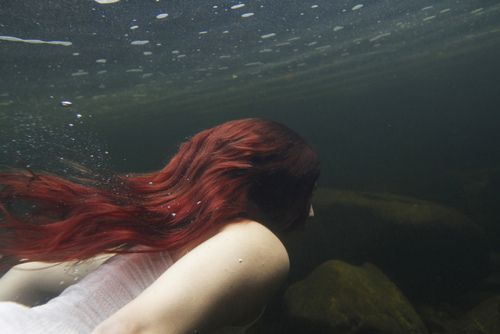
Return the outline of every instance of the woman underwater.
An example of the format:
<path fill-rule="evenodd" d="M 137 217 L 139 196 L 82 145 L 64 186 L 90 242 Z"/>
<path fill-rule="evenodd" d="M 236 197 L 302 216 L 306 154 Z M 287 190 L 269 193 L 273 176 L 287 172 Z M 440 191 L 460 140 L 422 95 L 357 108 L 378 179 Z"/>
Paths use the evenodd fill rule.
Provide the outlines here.
<path fill-rule="evenodd" d="M 245 325 L 260 315 L 268 299 L 285 280 L 289 267 L 288 255 L 280 239 L 281 233 L 304 224 L 310 210 L 313 189 L 319 174 L 319 161 L 315 151 L 297 134 L 280 123 L 259 119 L 243 119 L 228 122 L 200 132 L 180 146 L 179 151 L 162 170 L 138 176 L 117 176 L 113 185 L 101 185 L 90 180 L 71 181 L 53 175 L 23 171 L 0 172 L 0 252 L 4 269 L 16 264 L 27 265 L 33 261 L 54 263 L 85 260 L 108 254 L 95 262 L 104 264 L 48 302 L 31 308 L 11 301 L 0 302 L 0 333 L 92 333 L 96 334 L 163 333 L 233 333 L 244 332 Z M 0 299 L 12 300 L 13 291 L 23 291 L 21 276 L 36 275 L 36 271 L 24 272 L 12 269 L 0 280 Z M 33 208 L 21 210 L 19 206 Z"/>

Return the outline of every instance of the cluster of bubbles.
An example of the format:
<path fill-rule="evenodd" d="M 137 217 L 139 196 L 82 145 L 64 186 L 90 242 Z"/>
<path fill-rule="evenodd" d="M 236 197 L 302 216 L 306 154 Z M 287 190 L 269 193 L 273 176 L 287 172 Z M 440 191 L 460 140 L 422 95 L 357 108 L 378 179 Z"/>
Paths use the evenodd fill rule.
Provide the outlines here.
<path fill-rule="evenodd" d="M 74 177 L 92 174 L 105 174 L 104 171 L 109 169 L 109 152 L 86 125 L 85 120 L 92 117 L 92 115 L 79 112 L 72 102 L 63 99 L 51 114 L 38 111 L 34 108 L 28 111 L 19 110 L 12 113 L 6 121 L 10 131 L 0 134 L 0 165 L 17 168 L 23 168 L 33 170 L 41 170 L 70 177 Z"/>
<path fill-rule="evenodd" d="M 444 1 L 430 5 L 417 2 L 387 6 L 382 3 L 357 0 L 338 2 L 320 0 L 289 6 L 284 2 L 261 1 L 244 3 L 239 1 L 196 4 L 189 2 L 164 1 L 153 9 L 145 5 L 135 7 L 131 2 L 116 0 L 94 0 L 89 18 L 97 23 L 113 22 L 109 33 L 83 24 L 61 41 L 35 36 L 0 36 L 0 45 L 14 48 L 23 44 L 37 55 L 47 52 L 47 58 L 40 58 L 44 72 L 35 74 L 21 62 L 6 67 L 15 67 L 15 79 L 8 85 L 21 87 L 16 95 L 10 86 L 0 91 L 0 120 L 2 128 L 0 135 L 0 164 L 66 173 L 86 167 L 93 169 L 105 168 L 109 153 L 85 125 L 92 116 L 88 110 L 98 113 L 115 113 L 130 106 L 130 101 L 179 99 L 185 94 L 190 101 L 203 100 L 205 90 L 211 94 L 210 99 L 227 89 L 233 95 L 235 87 L 250 88 L 266 79 L 280 78 L 284 84 L 299 82 L 304 86 L 309 86 L 307 80 L 334 79 L 342 86 L 357 75 L 363 78 L 361 67 L 376 67 L 384 61 L 391 65 L 391 56 L 405 47 L 410 60 L 416 58 L 413 53 L 417 45 L 428 47 L 426 37 L 434 37 L 437 30 L 452 29 L 451 24 L 480 23 L 500 10 L 498 6 L 478 7 L 483 3 Z M 42 104 L 43 113 L 30 105 L 21 105 L 26 99 Z M 92 42 L 98 37 L 110 42 L 105 47 Z M 56 89 L 64 98 L 49 97 Z M 117 55 L 116 48 L 127 51 Z M 144 11 L 133 11 L 129 8 L 140 8 Z M 463 38 L 463 33 L 457 33 L 457 38 Z M 397 59 L 401 59 L 403 54 L 398 52 Z M 62 74 L 58 81 L 55 74 Z"/>
<path fill-rule="evenodd" d="M 44 79 L 59 89 L 68 89 L 68 95 L 75 103 L 81 95 L 89 106 L 117 110 L 117 102 L 127 107 L 132 102 L 164 100 L 168 97 L 177 98 L 185 92 L 218 92 L 229 85 L 244 89 L 255 84 L 276 79 L 292 81 L 300 75 L 308 80 L 316 71 L 341 81 L 344 74 L 351 80 L 355 75 L 351 69 L 378 70 L 380 63 L 391 58 L 398 50 L 397 59 L 417 57 L 412 50 L 430 49 L 431 44 L 442 50 L 445 43 L 435 36 L 436 31 L 449 31 L 452 38 L 459 39 L 464 37 L 460 29 L 490 16 L 490 21 L 499 9 L 495 6 L 481 7 L 475 2 L 456 2 L 449 0 L 430 5 L 410 1 L 389 6 L 382 2 L 370 2 L 355 0 L 340 2 L 317 0 L 307 3 L 266 1 L 250 2 L 241 1 L 201 3 L 156 0 L 154 5 L 144 1 L 139 5 L 130 1 L 110 0 L 95 0 L 86 3 L 89 24 L 74 23 L 67 33 L 56 36 L 60 41 L 34 36 L 0 36 L 1 45 L 36 44 L 47 53 L 48 65 L 42 64 L 42 71 L 50 71 L 37 76 L 22 64 L 14 71 L 16 79 L 23 77 L 34 86 L 37 93 L 45 89 Z M 16 102 L 0 93 L 0 112 Z M 363 78 L 363 71 L 359 71 L 359 77 Z"/>

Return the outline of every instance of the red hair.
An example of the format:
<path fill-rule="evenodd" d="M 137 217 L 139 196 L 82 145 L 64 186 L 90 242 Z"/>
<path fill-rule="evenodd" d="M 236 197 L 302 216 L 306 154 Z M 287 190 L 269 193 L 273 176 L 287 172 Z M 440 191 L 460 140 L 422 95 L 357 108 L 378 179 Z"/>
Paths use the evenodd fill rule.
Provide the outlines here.
<path fill-rule="evenodd" d="M 299 135 L 279 123 L 258 119 L 242 119 L 228 122 L 200 132 L 181 145 L 179 151 L 164 168 L 158 171 L 137 176 L 119 175 L 108 185 L 90 181 L 81 182 L 71 181 L 54 175 L 17 170 L 0 173 L 0 209 L 3 214 L 0 223 L 0 254 L 17 260 L 54 262 L 86 259 L 103 252 L 128 252 L 132 245 L 147 245 L 154 251 L 176 249 L 199 236 L 215 225 L 239 218 L 268 217 L 270 228 L 292 228 L 305 222 L 314 185 L 319 175 L 319 163 L 316 153 Z"/>

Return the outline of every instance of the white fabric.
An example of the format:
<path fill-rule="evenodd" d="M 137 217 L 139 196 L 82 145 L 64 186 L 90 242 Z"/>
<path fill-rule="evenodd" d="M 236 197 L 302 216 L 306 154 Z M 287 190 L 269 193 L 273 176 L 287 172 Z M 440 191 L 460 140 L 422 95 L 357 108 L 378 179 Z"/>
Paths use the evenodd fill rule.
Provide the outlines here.
<path fill-rule="evenodd" d="M 167 252 L 160 253 L 136 253 L 116 256 L 77 283 L 64 290 L 61 295 L 40 306 L 29 308 L 10 302 L 0 302 L 0 334 L 88 334 L 99 324 L 141 293 L 147 287 L 151 284 L 166 270 L 172 265 L 173 261 Z M 221 333 L 228 334 L 244 333 L 246 327 L 230 327 L 221 329 Z"/>

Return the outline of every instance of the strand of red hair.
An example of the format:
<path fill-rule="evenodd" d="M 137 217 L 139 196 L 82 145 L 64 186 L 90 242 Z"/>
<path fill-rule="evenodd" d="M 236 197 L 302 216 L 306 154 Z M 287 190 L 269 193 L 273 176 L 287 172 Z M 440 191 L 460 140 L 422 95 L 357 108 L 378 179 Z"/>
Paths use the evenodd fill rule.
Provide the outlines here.
<path fill-rule="evenodd" d="M 20 170 L 0 171 L 0 253 L 4 258 L 18 261 L 38 261 L 55 262 L 86 259 L 101 253 L 130 252 L 133 245 L 148 245 L 151 251 L 171 250 L 184 245 L 216 225 L 252 215 L 247 208 L 250 201 L 262 207 L 262 211 L 286 227 L 305 221 L 313 186 L 319 174 L 319 163 L 313 150 L 295 133 L 279 123 L 258 119 L 245 119 L 231 121 L 199 133 L 181 145 L 179 151 L 162 170 L 137 176 L 117 175 L 109 185 L 87 180 L 79 182 L 62 178 L 56 175 Z"/>

